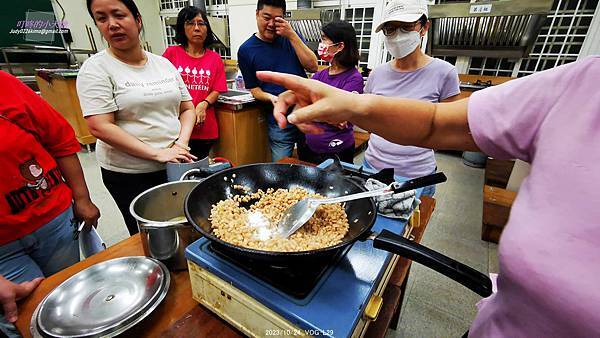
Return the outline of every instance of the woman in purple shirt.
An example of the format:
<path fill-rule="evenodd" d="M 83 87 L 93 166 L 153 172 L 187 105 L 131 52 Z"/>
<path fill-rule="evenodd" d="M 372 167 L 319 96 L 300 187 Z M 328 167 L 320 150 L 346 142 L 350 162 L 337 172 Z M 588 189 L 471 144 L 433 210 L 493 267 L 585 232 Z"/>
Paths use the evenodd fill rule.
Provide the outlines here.
<path fill-rule="evenodd" d="M 322 41 L 319 45 L 318 54 L 323 61 L 330 62 L 330 66 L 314 74 L 312 78 L 343 90 L 358 93 L 363 93 L 363 79 L 357 68 L 359 57 L 356 39 L 356 33 L 352 25 L 343 21 L 334 21 L 322 27 Z M 298 150 L 300 160 L 318 164 L 329 158 L 336 156 L 342 161 L 352 163 L 354 155 L 354 136 L 352 124 L 345 122 L 335 125 L 321 123 L 323 133 L 306 135 L 306 142 Z"/>

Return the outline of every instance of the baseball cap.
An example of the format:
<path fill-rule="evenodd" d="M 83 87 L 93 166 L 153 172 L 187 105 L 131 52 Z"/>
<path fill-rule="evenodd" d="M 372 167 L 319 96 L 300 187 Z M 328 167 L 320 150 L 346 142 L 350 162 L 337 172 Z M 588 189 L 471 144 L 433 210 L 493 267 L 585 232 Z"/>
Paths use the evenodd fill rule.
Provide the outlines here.
<path fill-rule="evenodd" d="M 382 22 L 377 26 L 375 32 L 379 32 L 387 22 L 399 21 L 402 22 L 415 22 L 424 15 L 428 17 L 428 6 L 426 0 L 393 0 L 384 8 L 383 18 Z"/>

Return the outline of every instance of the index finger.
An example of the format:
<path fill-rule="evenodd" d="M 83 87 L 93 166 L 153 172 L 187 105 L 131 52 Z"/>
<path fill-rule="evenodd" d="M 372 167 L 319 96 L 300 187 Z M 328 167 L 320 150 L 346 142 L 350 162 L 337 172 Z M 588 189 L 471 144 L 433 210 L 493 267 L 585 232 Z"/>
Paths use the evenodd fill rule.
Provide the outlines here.
<path fill-rule="evenodd" d="M 306 79 L 299 76 L 294 75 L 275 72 L 267 71 L 257 71 L 256 74 L 258 79 L 262 81 L 268 82 L 280 85 L 290 90 L 294 90 L 295 91 L 308 89 L 308 85 L 307 82 L 310 83 L 310 81 Z"/>

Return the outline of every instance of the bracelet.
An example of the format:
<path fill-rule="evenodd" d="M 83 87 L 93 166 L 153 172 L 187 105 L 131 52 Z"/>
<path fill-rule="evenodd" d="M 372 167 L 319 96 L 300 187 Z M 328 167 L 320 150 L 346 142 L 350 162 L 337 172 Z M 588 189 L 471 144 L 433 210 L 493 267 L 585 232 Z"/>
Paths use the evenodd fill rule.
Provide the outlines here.
<path fill-rule="evenodd" d="M 205 99 L 200 102 L 206 102 L 208 106 L 209 106 L 213 105 L 207 100 Z"/>
<path fill-rule="evenodd" d="M 191 149 L 189 146 L 185 145 L 182 143 L 178 141 L 175 141 L 174 144 L 188 151 L 192 150 Z"/>

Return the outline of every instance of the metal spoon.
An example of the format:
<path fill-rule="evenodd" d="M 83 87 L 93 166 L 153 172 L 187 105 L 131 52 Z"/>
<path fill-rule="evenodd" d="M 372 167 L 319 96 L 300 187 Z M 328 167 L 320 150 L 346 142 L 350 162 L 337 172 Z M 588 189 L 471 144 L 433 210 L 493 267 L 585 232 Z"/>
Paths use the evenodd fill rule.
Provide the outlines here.
<path fill-rule="evenodd" d="M 318 199 L 314 198 L 305 198 L 299 201 L 287 209 L 278 224 L 276 232 L 280 234 L 282 238 L 287 238 L 303 226 L 313 215 L 319 205 L 325 204 L 340 203 L 365 198 L 380 196 L 402 192 L 444 182 L 447 180 L 446 176 L 441 172 L 413 179 L 403 182 L 394 182 L 385 188 L 381 189 L 333 198 Z"/>

